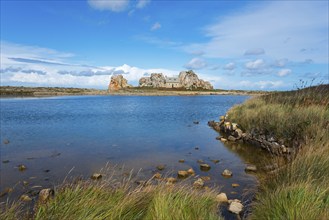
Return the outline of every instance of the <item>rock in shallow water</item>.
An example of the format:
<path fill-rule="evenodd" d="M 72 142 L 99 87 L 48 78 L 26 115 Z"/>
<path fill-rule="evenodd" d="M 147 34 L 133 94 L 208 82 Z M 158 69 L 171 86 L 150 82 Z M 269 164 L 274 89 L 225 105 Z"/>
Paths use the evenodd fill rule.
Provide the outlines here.
<path fill-rule="evenodd" d="M 216 196 L 216 201 L 219 203 L 224 203 L 228 202 L 228 199 L 226 194 L 225 193 L 221 193 Z"/>
<path fill-rule="evenodd" d="M 91 177 L 91 179 L 96 180 L 98 180 L 102 178 L 102 175 L 98 173 L 94 173 Z"/>
<path fill-rule="evenodd" d="M 238 214 L 242 211 L 243 207 L 243 206 L 239 200 L 234 200 L 232 201 L 231 201 L 229 206 L 228 209 L 229 211 L 233 213 Z"/>
<path fill-rule="evenodd" d="M 193 168 L 191 168 L 187 170 L 188 174 L 193 175 L 195 175 L 195 170 L 194 172 Z"/>
<path fill-rule="evenodd" d="M 210 165 L 203 163 L 205 164 L 200 164 L 200 169 L 203 171 L 207 171 L 211 169 Z"/>
<path fill-rule="evenodd" d="M 165 168 L 165 165 L 158 165 L 156 168 L 161 171 L 162 170 L 166 169 Z"/>
<path fill-rule="evenodd" d="M 226 169 L 225 169 L 222 174 L 224 177 L 231 177 L 233 174 L 230 170 Z"/>
<path fill-rule="evenodd" d="M 54 193 L 54 191 L 52 189 L 48 188 L 44 189 L 42 189 L 39 193 L 39 201 L 41 202 L 45 202 L 50 199 L 50 198 Z"/>
<path fill-rule="evenodd" d="M 193 184 L 194 187 L 197 188 L 202 188 L 204 185 L 204 181 L 200 178 L 198 178 Z"/>
<path fill-rule="evenodd" d="M 247 165 L 245 169 L 245 171 L 250 172 L 256 172 L 257 171 L 257 167 L 254 165 Z"/>
<path fill-rule="evenodd" d="M 21 196 L 20 199 L 21 201 L 28 202 L 32 200 L 28 195 L 25 194 Z"/>
<path fill-rule="evenodd" d="M 25 165 L 21 164 L 19 165 L 18 166 L 18 170 L 21 171 L 25 171 L 27 168 Z"/>
<path fill-rule="evenodd" d="M 184 178 L 188 177 L 188 172 L 183 170 L 184 171 L 178 171 L 178 177 L 180 178 Z"/>

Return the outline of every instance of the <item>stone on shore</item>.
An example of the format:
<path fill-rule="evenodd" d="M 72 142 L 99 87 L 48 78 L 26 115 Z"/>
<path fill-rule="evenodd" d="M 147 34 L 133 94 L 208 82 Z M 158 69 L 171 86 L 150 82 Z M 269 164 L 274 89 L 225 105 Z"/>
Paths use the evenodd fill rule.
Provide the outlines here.
<path fill-rule="evenodd" d="M 195 175 L 195 170 L 194 172 L 193 168 L 191 168 L 187 170 L 187 173 L 191 175 Z"/>
<path fill-rule="evenodd" d="M 239 200 L 233 200 L 232 202 L 231 200 L 228 208 L 229 211 L 233 213 L 238 214 L 242 211 L 243 207 L 243 206 Z"/>
<path fill-rule="evenodd" d="M 98 180 L 102 178 L 102 175 L 98 173 L 94 173 L 91 177 L 91 179 L 96 180 Z"/>
<path fill-rule="evenodd" d="M 245 169 L 246 172 L 256 172 L 257 171 L 257 167 L 254 165 L 247 165 Z"/>
<path fill-rule="evenodd" d="M 227 139 L 225 138 L 220 138 L 220 141 L 225 142 L 227 142 Z"/>
<path fill-rule="evenodd" d="M 207 164 L 203 163 L 204 164 L 200 164 L 200 169 L 203 171 L 207 171 L 211 169 L 211 166 Z"/>
<path fill-rule="evenodd" d="M 194 187 L 197 188 L 202 188 L 204 185 L 204 181 L 200 178 L 198 178 L 193 184 Z"/>
<path fill-rule="evenodd" d="M 226 194 L 225 193 L 221 193 L 216 196 L 216 201 L 219 203 L 224 203 L 228 202 L 228 199 Z"/>
<path fill-rule="evenodd" d="M 165 184 L 169 185 L 173 184 L 177 182 L 177 179 L 173 177 L 169 177 L 168 179 L 167 177 L 167 183 Z"/>
<path fill-rule="evenodd" d="M 181 170 L 183 171 L 178 171 L 178 177 L 181 178 L 185 178 L 189 176 L 187 175 L 189 175 L 187 171 Z"/>
<path fill-rule="evenodd" d="M 226 169 L 222 172 L 222 175 L 225 177 L 231 177 L 233 174 L 230 170 Z"/>
<path fill-rule="evenodd" d="M 231 135 L 228 137 L 228 140 L 233 142 L 236 141 L 236 138 Z"/>
<path fill-rule="evenodd" d="M 153 176 L 153 178 L 157 179 L 161 179 L 162 175 L 161 174 L 157 172 L 157 174 L 156 172 Z"/>
<path fill-rule="evenodd" d="M 39 193 L 39 200 L 40 202 L 44 202 L 48 201 L 53 194 L 54 194 L 54 191 L 51 189 L 49 188 L 45 188 L 47 189 L 42 189 Z"/>
<path fill-rule="evenodd" d="M 28 196 L 29 195 L 23 194 L 20 198 L 21 201 L 28 202 L 32 200 L 33 199 Z"/>

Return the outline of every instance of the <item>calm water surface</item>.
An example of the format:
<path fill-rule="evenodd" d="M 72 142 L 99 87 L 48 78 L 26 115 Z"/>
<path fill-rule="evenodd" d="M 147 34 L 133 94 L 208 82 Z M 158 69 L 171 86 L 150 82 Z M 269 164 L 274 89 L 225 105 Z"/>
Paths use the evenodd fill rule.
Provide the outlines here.
<path fill-rule="evenodd" d="M 256 179 L 253 175 L 245 173 L 244 168 L 246 163 L 257 163 L 262 153 L 247 146 L 232 144 L 225 145 L 214 138 L 219 134 L 206 125 L 209 120 L 218 120 L 219 115 L 224 115 L 229 108 L 246 100 L 248 96 L 180 96 L 158 97 L 118 96 L 81 96 L 77 97 L 29 98 L 1 99 L 1 191 L 8 187 L 13 187 L 17 195 L 36 185 L 44 187 L 56 185 L 62 181 L 72 168 L 74 168 L 70 175 L 82 175 L 87 178 L 94 172 L 99 171 L 107 162 L 124 166 L 127 170 L 143 168 L 139 178 L 149 178 L 156 170 L 156 165 L 165 164 L 166 168 L 163 173 L 168 173 L 193 167 L 197 175 L 211 177 L 210 181 L 206 182 L 206 186 L 219 186 L 227 193 L 229 198 L 243 199 L 243 192 L 256 184 Z M 200 158 L 211 165 L 211 170 L 207 172 L 201 171 L 197 162 Z M 225 178 L 220 175 L 225 168 L 233 171 L 233 178 Z M 21 172 L 16 168 L 18 164 L 23 164 L 27 166 L 27 171 Z M 240 187 L 232 188 L 231 183 L 239 183 Z M 4 139 L 9 139 L 9 144 L 2 143 Z M 216 165 L 210 160 L 221 160 Z M 28 185 L 24 186 L 21 181 L 29 181 Z M 185 163 L 179 163 L 178 159 L 185 159 Z M 193 121 L 200 121 L 194 125 Z M 7 159 L 9 163 L 2 163 Z M 8 198 L 2 197 L 2 201 Z"/>

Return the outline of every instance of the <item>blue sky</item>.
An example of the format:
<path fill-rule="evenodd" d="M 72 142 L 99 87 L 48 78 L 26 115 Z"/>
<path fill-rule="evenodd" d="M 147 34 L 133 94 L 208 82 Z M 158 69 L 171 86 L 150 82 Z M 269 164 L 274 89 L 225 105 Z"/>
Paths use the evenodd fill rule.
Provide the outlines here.
<path fill-rule="evenodd" d="M 281 90 L 293 89 L 300 85 L 300 80 L 315 84 L 319 82 L 329 83 L 328 65 L 329 60 L 328 49 L 328 1 L 205 1 L 107 0 L 82 0 L 80 1 L 1 1 L 1 85 L 46 86 L 83 87 L 106 89 L 111 76 L 115 74 L 123 74 L 130 84 L 138 85 L 138 79 L 154 72 L 161 72 L 168 76 L 177 75 L 183 70 L 192 69 L 203 79 L 210 81 L 217 88 L 226 89 Z"/>

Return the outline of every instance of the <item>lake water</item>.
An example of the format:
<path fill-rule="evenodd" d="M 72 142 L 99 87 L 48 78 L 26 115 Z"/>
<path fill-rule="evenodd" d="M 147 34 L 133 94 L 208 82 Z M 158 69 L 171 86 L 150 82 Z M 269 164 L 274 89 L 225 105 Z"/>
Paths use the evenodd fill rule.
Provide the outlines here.
<path fill-rule="evenodd" d="M 160 172 L 167 174 L 192 167 L 199 176 L 210 176 L 212 180 L 205 182 L 207 186 L 212 187 L 217 186 L 227 193 L 229 198 L 245 199 L 244 192 L 255 186 L 257 180 L 254 175 L 245 173 L 244 169 L 246 164 L 251 163 L 256 164 L 262 154 L 258 149 L 247 146 L 232 144 L 226 145 L 215 139 L 219 134 L 207 125 L 208 120 L 218 120 L 219 115 L 224 115 L 229 108 L 246 100 L 248 96 L 171 96 L 167 97 L 129 96 L 80 96 L 76 97 L 22 98 L 1 99 L 1 179 L 0 186 L 2 191 L 7 187 L 14 187 L 14 191 L 10 196 L 18 196 L 36 186 L 48 187 L 56 185 L 64 180 L 70 171 L 70 176 L 81 175 L 87 178 L 93 173 L 99 171 L 108 162 L 113 165 L 129 170 L 133 169 L 137 171 L 142 168 L 139 178 L 146 179 L 152 176 L 156 171 L 156 166 L 162 164 L 166 165 L 165 170 Z M 209 172 L 200 171 L 197 160 L 202 160 L 212 166 Z M 233 177 L 225 178 L 220 175 L 224 169 L 230 169 L 233 173 Z M 23 173 L 16 168 L 20 164 L 24 164 L 27 168 Z M 233 189 L 231 183 L 237 183 L 241 186 Z M 186 163 L 179 163 L 178 159 L 184 159 Z M 9 140 L 9 144 L 4 144 L 4 140 Z M 210 160 L 220 160 L 216 164 Z M 22 181 L 27 181 L 29 185 L 24 185 Z M 4 196 L 0 201 L 4 201 L 8 198 Z M 193 124 L 196 120 L 200 124 Z"/>

